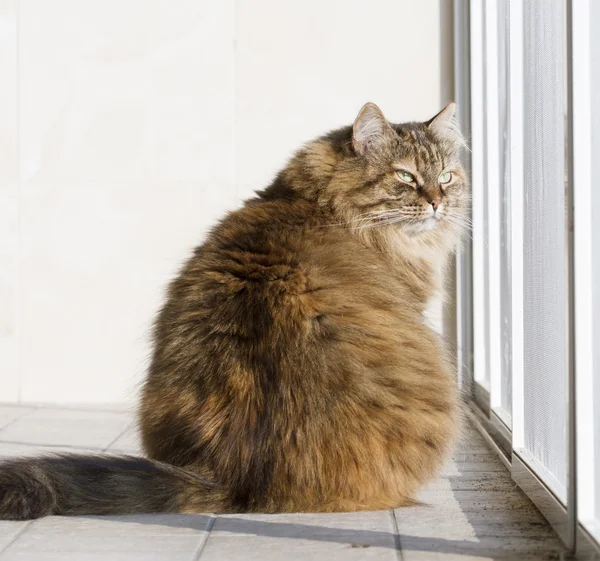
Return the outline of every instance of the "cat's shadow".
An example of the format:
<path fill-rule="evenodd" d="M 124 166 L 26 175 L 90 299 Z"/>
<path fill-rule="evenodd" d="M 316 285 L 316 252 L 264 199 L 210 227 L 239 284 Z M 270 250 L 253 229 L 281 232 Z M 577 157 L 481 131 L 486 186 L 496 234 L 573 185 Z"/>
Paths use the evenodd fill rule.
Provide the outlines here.
<path fill-rule="evenodd" d="M 339 544 L 349 549 L 356 548 L 383 548 L 397 551 L 400 559 L 403 552 L 413 551 L 481 557 L 493 560 L 513 560 L 520 557 L 519 552 L 510 550 L 510 537 L 490 536 L 488 532 L 481 536 L 476 535 L 480 523 L 468 521 L 476 534 L 468 540 L 455 540 L 415 536 L 402 532 L 398 535 L 391 531 L 329 527 L 316 524 L 293 522 L 278 519 L 268 520 L 268 516 L 261 516 L 259 520 L 242 514 L 219 516 L 217 524 L 214 517 L 208 514 L 186 514 L 182 515 L 145 515 L 100 517 L 104 520 L 110 519 L 123 523 L 155 525 L 177 528 L 190 528 L 200 532 L 212 528 L 211 536 L 217 538 L 248 536 L 283 539 L 304 540 L 308 542 L 323 542 Z M 539 553 L 539 559 L 546 561 L 562 558 L 559 549 L 554 552 L 544 548 Z M 390 527 L 394 528 L 394 522 L 390 511 Z M 504 541 L 501 551 L 498 546 L 500 540 Z M 464 512 L 468 520 L 470 513 Z M 544 544 L 542 539 L 538 546 Z"/>
<path fill-rule="evenodd" d="M 435 555 L 475 556 L 482 559 L 510 561 L 524 557 L 543 561 L 563 559 L 564 551 L 539 513 L 539 521 L 530 522 L 529 529 L 517 523 L 520 528 L 516 535 L 493 535 L 493 526 L 482 520 L 481 514 L 470 508 L 470 493 L 464 494 L 463 475 L 455 474 L 447 477 L 452 493 L 453 504 L 462 519 L 457 524 L 457 534 L 465 535 L 465 523 L 471 530 L 471 537 L 453 539 L 417 536 L 402 530 L 402 520 L 398 520 L 399 534 L 395 534 L 396 521 L 389 510 L 389 531 L 357 528 L 327 527 L 327 515 L 303 515 L 286 514 L 272 517 L 268 515 L 238 514 L 213 516 L 209 514 L 163 514 L 116 516 L 86 516 L 81 518 L 100 520 L 111 520 L 124 524 L 193 529 L 199 533 L 211 529 L 210 539 L 227 539 L 231 542 L 237 537 L 254 536 L 281 540 L 285 539 L 308 542 L 324 542 L 338 544 L 344 548 L 380 548 L 398 551 L 398 558 L 403 559 L 402 552 L 429 552 Z M 416 523 L 423 515 L 422 506 L 415 514 Z M 410 516 L 412 508 L 408 507 L 400 512 Z M 424 516 L 424 524 L 428 521 L 435 527 L 435 521 Z M 331 521 L 334 525 L 340 519 L 333 515 Z M 432 510 L 439 508 L 439 504 L 429 506 Z M 511 486 L 511 493 L 521 492 Z M 524 538 L 528 546 L 523 552 Z M 522 496 L 525 506 L 530 502 Z M 302 516 L 306 516 L 306 524 L 301 521 Z M 255 542 L 254 547 L 263 547 Z M 491 505 L 491 511 L 498 510 Z M 462 452 L 469 453 L 468 447 Z M 244 544 L 239 547 L 252 547 Z M 510 548 L 514 541 L 515 549 Z M 513 522 L 518 522 L 518 515 Z"/>

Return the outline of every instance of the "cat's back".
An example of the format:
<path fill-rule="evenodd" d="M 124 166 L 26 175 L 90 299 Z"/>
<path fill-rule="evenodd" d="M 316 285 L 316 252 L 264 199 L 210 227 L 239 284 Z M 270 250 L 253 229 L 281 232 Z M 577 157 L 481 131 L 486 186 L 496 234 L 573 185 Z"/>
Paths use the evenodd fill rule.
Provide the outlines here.
<path fill-rule="evenodd" d="M 242 208 L 228 214 L 211 232 L 204 244 L 198 247 L 170 286 L 165 304 L 157 319 L 155 329 L 155 353 L 149 378 L 162 377 L 165 370 L 183 376 L 218 356 L 220 361 L 247 349 L 256 357 L 274 359 L 278 347 L 303 362 L 308 348 L 329 352 L 342 341 L 357 341 L 371 336 L 383 343 L 394 343 L 402 332 L 411 331 L 428 339 L 432 336 L 423 324 L 421 310 L 406 280 L 406 272 L 395 270 L 391 263 L 339 224 L 333 224 L 322 218 L 316 205 L 304 200 L 263 200 L 259 198 L 247 202 Z M 166 368 L 163 358 L 168 358 L 178 365 L 176 369 Z"/>
<path fill-rule="evenodd" d="M 346 299 L 343 309 L 364 300 L 372 306 L 382 299 L 389 303 L 406 292 L 390 265 L 340 225 L 330 223 L 319 215 L 319 209 L 308 201 L 268 200 L 255 199 L 250 201 L 242 208 L 228 214 L 212 231 L 204 244 L 197 248 L 170 288 L 167 306 L 173 308 L 167 316 L 172 317 L 175 308 L 181 320 L 188 318 L 196 325 L 200 318 L 210 322 L 206 328 L 240 337 L 260 337 L 266 327 L 286 328 L 296 333 L 302 331 L 300 323 L 323 313 L 318 307 L 336 297 Z"/>

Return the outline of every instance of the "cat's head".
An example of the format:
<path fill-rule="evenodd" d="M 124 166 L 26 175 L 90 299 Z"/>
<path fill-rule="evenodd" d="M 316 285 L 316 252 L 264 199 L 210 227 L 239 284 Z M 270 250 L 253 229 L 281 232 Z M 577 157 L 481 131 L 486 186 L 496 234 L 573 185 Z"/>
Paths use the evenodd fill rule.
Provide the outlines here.
<path fill-rule="evenodd" d="M 353 230 L 385 229 L 399 231 L 409 237 L 432 241 L 460 231 L 467 225 L 468 180 L 460 159 L 460 153 L 465 144 L 455 117 L 455 104 L 451 103 L 429 121 L 400 124 L 391 124 L 375 104 L 367 103 L 360 111 L 352 127 L 336 130 L 307 145 L 288 168 L 294 179 L 294 187 L 317 199 L 331 209 L 339 223 Z"/>

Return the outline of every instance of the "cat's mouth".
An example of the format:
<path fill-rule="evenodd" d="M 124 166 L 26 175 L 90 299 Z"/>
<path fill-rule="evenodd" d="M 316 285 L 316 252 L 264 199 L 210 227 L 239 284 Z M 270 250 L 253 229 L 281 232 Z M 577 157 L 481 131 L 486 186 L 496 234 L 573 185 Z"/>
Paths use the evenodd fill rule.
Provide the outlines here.
<path fill-rule="evenodd" d="M 430 207 L 425 210 L 423 215 L 415 219 L 407 221 L 403 226 L 405 231 L 411 234 L 417 234 L 435 229 L 444 218 L 442 208 L 438 208 L 438 210 L 434 210 Z"/>

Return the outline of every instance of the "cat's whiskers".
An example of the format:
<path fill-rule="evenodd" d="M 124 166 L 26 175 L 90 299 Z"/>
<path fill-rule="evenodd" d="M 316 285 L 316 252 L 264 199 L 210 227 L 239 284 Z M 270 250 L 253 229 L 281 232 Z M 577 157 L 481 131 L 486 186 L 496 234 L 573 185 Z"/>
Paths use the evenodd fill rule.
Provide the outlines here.
<path fill-rule="evenodd" d="M 331 223 L 318 226 L 319 227 L 324 227 L 345 226 L 356 222 L 360 222 L 371 217 L 375 217 L 392 212 L 397 209 L 381 209 L 377 210 L 370 211 L 356 215 L 353 219 L 343 222 Z"/>
<path fill-rule="evenodd" d="M 391 216 L 380 217 L 376 219 L 366 220 L 363 221 L 357 225 L 354 225 L 349 228 L 351 230 L 358 230 L 380 226 L 390 223 L 390 221 L 396 221 L 397 217 L 394 215 L 389 215 Z"/>
<path fill-rule="evenodd" d="M 345 223 L 346 226 L 350 225 L 350 230 L 361 230 L 380 226 L 384 226 L 402 222 L 407 225 L 416 224 L 432 217 L 424 213 L 422 206 L 413 205 L 415 206 L 407 206 L 395 209 L 389 209 L 377 211 L 372 211 Z M 452 209 L 451 212 L 447 210 L 440 215 L 440 221 L 446 221 L 461 230 L 471 230 L 472 226 L 472 222 L 469 217 Z"/>
<path fill-rule="evenodd" d="M 395 213 L 391 212 L 387 212 L 372 216 L 368 216 L 364 217 L 359 220 L 350 222 L 346 224 L 351 227 L 348 229 L 359 229 L 366 226 L 370 224 L 376 224 L 395 216 Z"/>
<path fill-rule="evenodd" d="M 392 224 L 406 220 L 402 217 L 397 217 L 395 218 L 391 218 L 387 220 L 376 222 L 370 224 L 366 224 L 363 226 L 352 228 L 351 229 L 363 230 L 364 229 L 379 227 Z"/>
<path fill-rule="evenodd" d="M 469 230 L 472 226 L 472 219 L 466 215 L 451 212 L 445 214 L 444 217 L 449 220 L 469 228 Z"/>
<path fill-rule="evenodd" d="M 404 211 L 400 208 L 395 209 L 384 209 L 376 211 L 372 211 L 368 213 L 364 216 L 347 221 L 342 225 L 354 225 L 351 229 L 355 229 L 356 223 L 361 224 L 367 222 L 375 222 L 397 216 Z"/>
<path fill-rule="evenodd" d="M 350 228 L 353 229 L 362 229 L 371 228 L 375 227 L 388 225 L 400 222 L 415 222 L 414 215 L 410 214 L 403 213 L 401 209 L 399 209 L 390 216 L 380 220 L 372 220 L 371 222 L 361 226 Z"/>
<path fill-rule="evenodd" d="M 463 231 L 467 231 L 469 236 L 472 229 L 472 223 L 469 218 L 452 214 L 447 214 L 444 218 L 451 224 L 456 227 Z"/>

